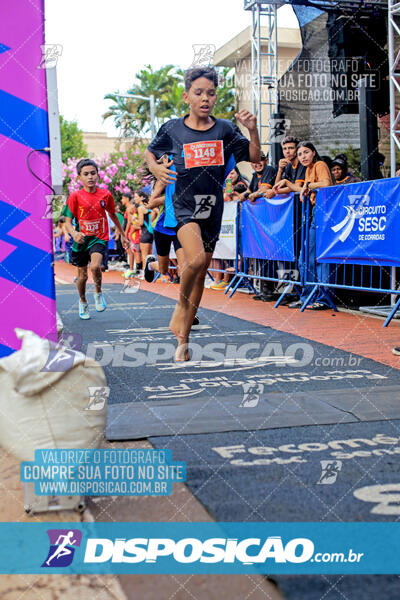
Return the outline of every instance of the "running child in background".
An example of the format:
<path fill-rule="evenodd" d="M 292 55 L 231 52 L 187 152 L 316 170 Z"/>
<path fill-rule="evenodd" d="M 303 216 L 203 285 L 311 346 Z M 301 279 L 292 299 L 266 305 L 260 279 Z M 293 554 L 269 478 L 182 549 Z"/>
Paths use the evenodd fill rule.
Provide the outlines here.
<path fill-rule="evenodd" d="M 140 241 L 141 258 L 143 266 L 146 264 L 146 260 L 148 255 L 152 254 L 153 241 L 154 237 L 153 232 L 152 220 L 155 219 L 158 213 L 158 209 L 151 210 L 147 208 L 149 197 L 142 191 L 136 191 L 134 196 L 136 201 L 139 205 L 138 210 L 138 220 L 141 228 Z M 137 276 L 141 279 L 144 279 L 144 274 L 142 269 Z"/>
<path fill-rule="evenodd" d="M 126 263 L 126 256 L 125 251 L 123 247 L 120 234 L 118 230 L 116 230 L 115 235 L 117 250 L 117 260 L 121 263 Z M 116 205 L 116 214 L 118 218 L 121 225 L 122 229 L 124 229 L 125 220 L 124 217 L 125 209 L 124 205 L 119 201 Z"/>
<path fill-rule="evenodd" d="M 89 159 L 82 159 L 77 165 L 78 180 L 83 184 L 83 189 L 71 193 L 63 212 L 66 219 L 66 229 L 73 239 L 73 243 L 71 255 L 71 264 L 78 267 L 78 273 L 77 286 L 80 298 L 79 303 L 79 317 L 86 320 L 90 318 L 86 296 L 86 285 L 88 277 L 87 269 L 89 261 L 95 288 L 94 298 L 96 310 L 100 312 L 105 310 L 106 304 L 102 292 L 102 272 L 101 267 L 106 254 L 109 236 L 107 212 L 119 232 L 124 247 L 128 247 L 128 241 L 116 215 L 113 197 L 109 191 L 97 187 L 98 173 L 98 168 L 95 162 Z M 76 229 L 72 223 L 74 217 L 78 223 Z"/>
<path fill-rule="evenodd" d="M 236 126 L 228 120 L 214 118 L 211 114 L 217 99 L 216 90 L 218 83 L 218 76 L 215 70 L 210 68 L 194 68 L 186 72 L 183 98 L 190 108 L 190 114 L 178 119 L 173 119 L 163 124 L 158 133 L 147 149 L 145 155 L 149 169 L 161 183 L 168 184 L 177 180 L 173 201 L 178 239 L 184 249 L 185 263 L 181 278 L 180 296 L 169 326 L 179 342 L 175 357 L 177 361 L 189 360 L 188 344 L 190 331 L 203 293 L 205 276 L 220 232 L 224 202 L 223 195 L 223 183 L 236 162 L 244 161 L 260 162 L 260 144 L 255 117 L 245 109 L 236 114 L 236 119 L 249 131 L 250 141 L 242 135 Z M 176 171 L 165 165 L 156 162 L 165 153 L 172 156 L 171 166 L 175 167 Z"/>
<path fill-rule="evenodd" d="M 144 264 L 144 276 L 147 282 L 153 282 L 156 271 L 163 275 L 168 272 L 170 261 L 170 254 L 171 244 L 173 244 L 178 264 L 178 276 L 181 274 L 184 262 L 184 254 L 174 229 L 166 226 L 165 222 L 166 216 L 168 221 L 166 205 L 171 206 L 173 192 L 174 194 L 175 184 L 170 184 L 167 186 L 160 181 L 156 180 L 154 186 L 147 208 L 150 210 L 157 208 L 159 212 L 153 224 L 154 232 L 154 240 L 157 254 L 157 258 L 152 254 L 148 255 Z M 169 157 L 166 154 L 157 161 L 159 164 L 170 165 Z M 175 219 L 170 225 L 176 225 Z"/>
<path fill-rule="evenodd" d="M 125 278 L 129 278 L 137 274 L 137 270 L 142 268 L 140 245 L 140 238 L 141 228 L 138 219 L 138 206 L 133 198 L 129 201 L 129 205 L 125 213 L 126 217 L 126 225 L 125 232 L 129 242 L 128 255 L 129 267 L 121 276 Z M 135 271 L 134 268 L 134 262 L 135 264 Z"/>
<path fill-rule="evenodd" d="M 53 248 L 55 260 L 60 260 L 60 257 L 62 257 L 64 250 L 64 226 L 65 220 L 62 216 L 53 228 Z"/>

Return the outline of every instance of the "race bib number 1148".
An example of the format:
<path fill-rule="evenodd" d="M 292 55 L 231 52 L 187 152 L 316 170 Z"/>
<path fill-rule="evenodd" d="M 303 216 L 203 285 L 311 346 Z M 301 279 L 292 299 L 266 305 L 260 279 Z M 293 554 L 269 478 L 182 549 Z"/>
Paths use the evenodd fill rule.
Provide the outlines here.
<path fill-rule="evenodd" d="M 185 168 L 190 169 L 190 168 L 206 166 L 216 166 L 224 164 L 223 144 L 223 140 L 212 140 L 214 141 L 195 142 L 183 145 L 185 164 Z"/>

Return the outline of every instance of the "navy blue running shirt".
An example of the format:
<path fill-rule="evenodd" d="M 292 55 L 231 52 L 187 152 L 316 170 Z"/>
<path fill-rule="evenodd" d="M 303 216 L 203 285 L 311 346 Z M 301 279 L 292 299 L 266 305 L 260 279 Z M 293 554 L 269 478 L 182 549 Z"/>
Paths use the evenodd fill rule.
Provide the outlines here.
<path fill-rule="evenodd" d="M 172 200 L 178 230 L 183 224 L 193 221 L 198 222 L 202 229 L 207 229 L 209 233 L 218 236 L 222 217 L 224 203 L 223 196 L 223 187 L 227 173 L 227 168 L 237 162 L 250 160 L 249 151 L 249 140 L 241 134 L 237 126 L 227 120 L 211 117 L 215 122 L 207 131 L 192 129 L 183 122 L 186 117 L 171 120 L 162 125 L 157 134 L 147 148 L 158 158 L 165 154 L 171 155 L 177 172 L 177 178 Z"/>
<path fill-rule="evenodd" d="M 293 183 L 296 183 L 302 186 L 304 185 L 306 168 L 307 167 L 303 166 L 298 160 L 296 167 L 294 167 L 290 161 L 284 169 L 282 173 L 282 179 L 286 179 Z"/>

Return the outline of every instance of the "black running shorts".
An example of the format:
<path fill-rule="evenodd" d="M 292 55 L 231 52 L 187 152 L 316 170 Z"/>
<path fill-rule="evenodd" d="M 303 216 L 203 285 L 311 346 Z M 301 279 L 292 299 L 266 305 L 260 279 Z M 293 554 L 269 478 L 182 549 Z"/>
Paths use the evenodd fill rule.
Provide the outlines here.
<path fill-rule="evenodd" d="M 87 266 L 90 261 L 90 256 L 94 253 L 98 253 L 102 254 L 103 258 L 103 264 L 106 264 L 107 246 L 101 243 L 96 243 L 86 250 L 74 251 L 71 252 L 71 264 L 77 267 L 83 267 Z"/>
<path fill-rule="evenodd" d="M 154 230 L 154 238 L 157 254 L 162 257 L 169 256 L 171 245 L 173 242 L 175 253 L 182 247 L 177 238 L 177 236 L 174 236 L 159 232 L 160 231 Z"/>
<path fill-rule="evenodd" d="M 142 231 L 140 239 L 140 243 L 153 243 L 153 234 L 150 233 L 147 229 L 148 228 L 144 228 Z"/>

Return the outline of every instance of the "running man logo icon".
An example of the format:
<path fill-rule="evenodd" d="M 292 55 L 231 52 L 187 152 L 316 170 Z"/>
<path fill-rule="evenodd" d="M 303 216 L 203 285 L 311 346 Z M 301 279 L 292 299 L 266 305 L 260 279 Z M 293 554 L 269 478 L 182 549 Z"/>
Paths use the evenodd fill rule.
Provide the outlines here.
<path fill-rule="evenodd" d="M 331 227 L 332 231 L 336 233 L 341 232 L 338 239 L 342 242 L 345 242 L 352 232 L 356 219 L 359 219 L 363 214 L 363 207 L 369 206 L 370 200 L 369 196 L 361 195 L 348 195 L 350 206 L 343 206 L 347 212 L 346 217 L 340 222 L 334 226 Z"/>
<path fill-rule="evenodd" d="M 213 64 L 214 56 L 216 50 L 216 46 L 212 44 L 195 44 L 192 46 L 194 53 L 193 61 L 189 68 L 198 67 L 208 67 Z"/>
<path fill-rule="evenodd" d="M 105 386 L 101 387 L 88 387 L 89 394 L 89 398 L 88 403 L 85 410 L 96 411 L 100 411 L 104 408 L 110 393 L 110 388 Z"/>
<path fill-rule="evenodd" d="M 241 408 L 253 408 L 257 406 L 259 402 L 260 398 L 260 394 L 262 394 L 264 390 L 264 384 L 260 384 L 253 381 L 242 384 L 244 393 L 243 398 L 239 406 Z"/>
<path fill-rule="evenodd" d="M 63 46 L 59 44 L 46 44 L 39 46 L 41 47 L 42 55 L 41 61 L 37 68 L 46 69 L 55 67 L 57 65 L 58 59 L 62 54 Z"/>
<path fill-rule="evenodd" d="M 194 198 L 196 203 L 196 207 L 193 213 L 193 218 L 200 219 L 206 219 L 210 217 L 211 212 L 212 208 L 216 203 L 216 195 L 195 195 Z"/>
<path fill-rule="evenodd" d="M 49 529 L 47 533 L 49 537 L 50 545 L 49 551 L 45 561 L 41 566 L 47 568 L 67 567 L 72 563 L 74 556 L 75 548 L 80 546 L 82 538 L 82 531 L 75 529 Z"/>
<path fill-rule="evenodd" d="M 121 293 L 132 293 L 130 294 L 137 293 L 140 289 L 140 282 L 134 279 L 132 278 L 134 277 L 128 277 L 130 278 L 126 279 L 121 290 Z"/>
<path fill-rule="evenodd" d="M 341 470 L 342 466 L 342 461 L 322 460 L 320 461 L 321 465 L 322 471 L 319 481 L 318 480 L 317 484 L 332 484 L 336 482 L 338 475 Z"/>
<path fill-rule="evenodd" d="M 291 121 L 280 118 L 278 119 L 272 119 L 269 121 L 270 129 L 270 138 L 272 142 L 277 143 L 281 143 L 284 138 L 286 134 L 286 131 L 290 129 Z"/>
<path fill-rule="evenodd" d="M 65 334 L 60 340 L 60 342 L 56 344 L 50 344 L 49 349 L 49 354 L 46 362 L 41 371 L 48 372 L 64 372 L 72 368 L 76 354 L 75 350 L 79 350 L 83 341 L 79 334 Z"/>

